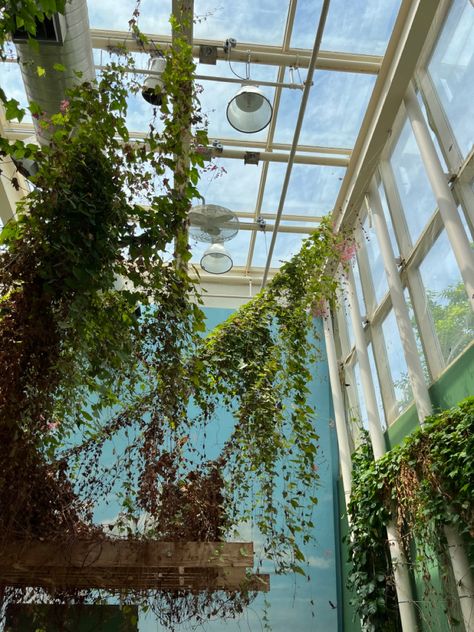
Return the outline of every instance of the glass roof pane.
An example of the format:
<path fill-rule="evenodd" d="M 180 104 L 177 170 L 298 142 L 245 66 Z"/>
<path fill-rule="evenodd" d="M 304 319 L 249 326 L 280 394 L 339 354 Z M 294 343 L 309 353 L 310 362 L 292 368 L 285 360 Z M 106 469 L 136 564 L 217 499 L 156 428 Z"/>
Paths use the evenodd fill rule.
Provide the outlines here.
<path fill-rule="evenodd" d="M 300 139 L 300 144 L 328 147 L 353 147 L 376 80 L 375 76 L 366 74 L 316 70 L 314 77 L 314 84 L 310 93 Z M 298 114 L 301 100 L 301 92 L 296 90 L 283 89 L 275 137 L 275 142 L 291 143 Z"/>
<path fill-rule="evenodd" d="M 118 2 L 115 0 L 87 0 L 88 7 L 90 27 L 95 28 L 128 31 L 128 24 L 137 5 L 136 0 L 121 0 Z M 169 19 L 171 12 L 172 0 L 160 0 L 159 4 L 152 0 L 143 0 L 140 4 L 139 28 L 145 33 L 170 34 L 171 30 Z"/>
<path fill-rule="evenodd" d="M 235 38 L 238 42 L 247 42 L 277 45 L 282 45 L 288 7 L 288 2 L 276 2 L 272 0 L 260 0 L 256 2 L 252 0 L 243 0 L 223 4 L 211 3 L 207 0 L 195 0 L 194 11 L 195 15 L 194 34 L 196 38 L 215 39 L 224 41 L 230 37 Z"/>
<path fill-rule="evenodd" d="M 349 52 L 365 54 L 383 55 L 392 31 L 400 5 L 400 0 L 350 0 L 332 0 L 329 10 L 321 46 L 322 50 Z M 300 2 L 297 8 L 291 43 L 292 47 L 305 48 L 313 48 L 316 31 L 322 5 L 322 0 L 315 2 Z"/>
<path fill-rule="evenodd" d="M 244 165 L 243 161 L 223 158 L 215 160 L 209 164 L 207 171 L 202 174 L 199 187 L 199 191 L 208 204 L 217 204 L 228 208 L 233 211 L 254 211 L 262 167 L 262 164 L 257 165 Z M 202 204 L 201 199 L 194 204 Z"/>
<path fill-rule="evenodd" d="M 326 215 L 332 211 L 345 171 L 344 167 L 331 167 L 315 165 L 294 164 L 289 184 L 284 210 L 285 215 L 298 215 L 319 216 Z M 281 190 L 287 167 L 287 163 L 278 163 L 274 162 L 269 164 L 266 187 L 262 205 L 262 212 L 277 212 L 280 199 Z"/>
<path fill-rule="evenodd" d="M 300 250 L 302 241 L 308 236 L 306 234 L 296 233 L 279 233 L 276 240 L 271 263 L 271 268 L 279 268 L 284 261 L 287 261 Z M 266 233 L 259 231 L 256 235 L 255 245 L 252 262 L 252 267 L 265 267 L 268 255 L 268 251 L 271 241 L 271 232 Z"/>

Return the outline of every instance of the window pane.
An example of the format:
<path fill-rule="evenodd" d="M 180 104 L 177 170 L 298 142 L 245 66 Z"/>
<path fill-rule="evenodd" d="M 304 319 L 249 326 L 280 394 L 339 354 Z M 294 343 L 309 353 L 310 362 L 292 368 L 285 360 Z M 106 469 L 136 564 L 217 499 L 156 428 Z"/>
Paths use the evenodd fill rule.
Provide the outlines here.
<path fill-rule="evenodd" d="M 341 317 L 339 320 L 340 326 L 345 326 L 345 328 L 349 345 L 349 349 L 344 350 L 347 354 L 355 344 L 353 328 L 348 306 L 347 299 L 341 298 L 339 302 L 340 308 Z"/>
<path fill-rule="evenodd" d="M 443 231 L 420 266 L 420 271 L 427 295 L 427 305 L 431 312 L 445 362 L 450 363 L 474 338 L 474 315 L 471 309 L 459 269 L 445 231 Z"/>
<path fill-rule="evenodd" d="M 386 196 L 384 187 L 381 182 L 378 188 L 380 197 L 389 234 L 392 247 L 395 257 L 399 257 L 400 253 L 393 224 Z"/>
<path fill-rule="evenodd" d="M 300 144 L 324 147 L 352 148 L 355 142 L 375 83 L 375 76 L 361 73 L 338 72 L 319 70 L 314 74 L 314 84 L 309 96 L 300 138 Z M 275 143 L 291 143 L 302 97 L 300 90 L 283 90 L 282 93 L 275 134 Z M 304 73 L 302 79 L 306 78 Z"/>
<path fill-rule="evenodd" d="M 325 50 L 331 50 L 370 54 L 384 54 L 399 8 L 400 0 L 384 0 L 382 4 L 379 0 L 333 0 L 330 5 L 321 48 Z M 303 48 L 312 48 L 322 4 L 321 0 L 310 2 L 299 2 L 297 6 L 295 21 L 292 34 L 292 47 Z"/>
<path fill-rule="evenodd" d="M 369 344 L 367 349 L 368 351 L 369 360 L 376 398 L 378 410 L 382 428 L 385 430 L 386 426 L 385 414 L 382 399 L 379 380 L 378 375 L 376 368 L 375 360 L 372 347 L 372 344 Z"/>
<path fill-rule="evenodd" d="M 366 309 L 364 296 L 363 294 L 361 281 L 360 277 L 359 266 L 356 258 L 355 260 L 354 258 L 352 266 L 355 284 L 355 290 L 357 297 L 360 311 L 362 318 L 368 314 Z"/>
<path fill-rule="evenodd" d="M 332 211 L 343 179 L 346 171 L 344 167 L 333 167 L 314 165 L 295 164 L 293 167 L 287 193 L 284 210 L 285 215 L 320 216 L 327 215 Z M 262 213 L 276 213 L 280 200 L 282 188 L 287 169 L 287 163 L 270 162 L 268 166 L 268 172 L 262 205 Z"/>
<path fill-rule="evenodd" d="M 407 367 L 401 342 L 393 308 L 382 323 L 382 330 L 385 342 L 387 354 L 387 358 L 394 388 L 395 398 L 400 412 L 403 409 L 412 401 L 413 397 L 408 375 Z"/>
<path fill-rule="evenodd" d="M 368 430 L 368 418 L 364 395 L 361 382 L 361 378 L 359 364 L 357 361 L 354 365 L 354 374 L 358 399 L 360 415 L 360 425 L 366 430 Z"/>
<path fill-rule="evenodd" d="M 415 337 L 417 349 L 420 359 L 422 366 L 424 378 L 426 383 L 429 384 L 431 380 L 428 367 L 421 340 L 418 325 L 416 321 L 415 315 L 412 304 L 410 294 L 408 288 L 404 288 L 404 296 L 408 309 L 410 321 L 411 322 Z"/>
<path fill-rule="evenodd" d="M 369 215 L 363 225 L 365 239 L 365 243 L 374 289 L 377 305 L 388 290 L 388 285 L 381 254 L 374 228 L 370 217 Z"/>
<path fill-rule="evenodd" d="M 474 100 L 474 7 L 469 0 L 454 0 L 453 4 L 432 56 L 428 69 L 455 136 L 460 149 L 464 157 L 469 153 L 474 142 L 474 118 L 472 114 L 472 104 Z"/>
<path fill-rule="evenodd" d="M 404 211 L 412 243 L 416 242 L 426 224 L 436 209 L 436 201 L 430 186 L 409 121 L 406 121 L 392 154 L 391 161 L 398 190 Z"/>

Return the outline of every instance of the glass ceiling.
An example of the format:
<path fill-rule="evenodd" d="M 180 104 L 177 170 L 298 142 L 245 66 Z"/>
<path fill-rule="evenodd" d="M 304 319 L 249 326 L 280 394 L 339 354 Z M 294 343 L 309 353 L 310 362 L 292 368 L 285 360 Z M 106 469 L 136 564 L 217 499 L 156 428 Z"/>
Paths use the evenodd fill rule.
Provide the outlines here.
<path fill-rule="evenodd" d="M 326 67 L 316 69 L 305 115 L 272 260 L 270 266 L 276 268 L 298 250 L 302 240 L 317 224 L 318 218 L 332 212 L 377 76 L 376 72 L 386 48 L 400 5 L 400 0 L 332 0 L 323 36 L 320 56 L 337 60 Z M 234 258 L 234 267 L 230 274 L 261 273 L 266 262 L 303 90 L 285 87 L 262 87 L 263 92 L 274 105 L 273 121 L 265 130 L 255 134 L 242 134 L 231 127 L 225 116 L 227 104 L 239 88 L 239 84 L 200 79 L 203 89 L 200 102 L 209 119 L 209 137 L 220 141 L 224 148 L 224 157 L 214 159 L 218 169 L 204 172 L 201 183 L 201 192 L 207 203 L 224 205 L 238 214 L 241 224 L 240 233 L 226 245 Z M 307 60 L 311 54 L 323 0 L 260 0 L 241 0 L 223 5 L 194 0 L 194 38 L 210 40 L 221 48 L 227 37 L 236 38 L 239 51 L 255 50 L 292 55 L 282 66 L 253 63 L 250 53 L 250 72 L 252 80 L 301 84 L 308 73 L 305 67 L 289 70 L 298 57 Z M 126 32 L 136 0 L 89 0 L 88 5 L 93 43 L 96 29 Z M 140 29 L 156 37 L 170 35 L 169 15 L 171 11 L 171 0 L 142 0 L 140 8 Z M 131 97 L 128 124 L 131 132 L 145 132 L 152 115 L 152 107 L 138 95 Z M 2 63 L 0 86 L 25 105 L 26 99 L 18 66 L 14 63 Z M 215 65 L 197 64 L 197 75 L 235 79 L 234 73 L 244 76 L 246 63 L 234 61 L 231 69 L 226 59 L 221 59 Z M 245 165 L 242 156 L 247 151 L 265 152 L 266 157 L 255 164 Z M 199 262 L 206 245 L 191 242 L 192 262 Z M 107 62 L 108 52 L 95 49 L 95 62 L 99 65 Z M 25 118 L 21 125 L 13 124 L 13 128 L 32 131 L 31 122 Z M 146 68 L 147 56 L 140 54 L 136 63 L 139 67 Z M 350 62 L 344 66 L 344 60 L 361 62 L 356 70 Z M 239 158 L 226 156 L 226 151 L 239 154 Z M 265 225 L 256 223 L 261 216 Z"/>

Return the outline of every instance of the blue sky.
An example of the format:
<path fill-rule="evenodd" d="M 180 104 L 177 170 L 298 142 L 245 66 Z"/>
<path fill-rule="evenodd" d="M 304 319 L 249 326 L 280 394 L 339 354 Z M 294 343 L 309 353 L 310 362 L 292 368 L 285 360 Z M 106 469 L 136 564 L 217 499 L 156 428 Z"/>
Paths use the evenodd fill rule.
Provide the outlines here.
<path fill-rule="evenodd" d="M 371 75 L 317 71 L 299 144 L 352 148 L 376 79 Z M 258 3 L 247 0 L 231 3 L 195 1 L 195 36 L 223 40 L 232 36 L 240 42 L 256 42 L 277 45 L 282 43 L 289 1 L 264 0 Z M 322 48 L 358 52 L 383 53 L 399 4 L 399 0 L 385 0 L 381 11 L 378 0 L 347 2 L 332 0 Z M 345 171 L 341 168 L 295 165 L 291 179 L 284 214 L 325 215 L 331 211 Z M 262 168 L 232 160 L 219 160 L 227 173 L 214 180 L 205 173 L 202 182 L 202 192 L 207 202 L 225 205 L 235 211 L 254 211 Z M 226 106 L 239 87 L 235 84 L 204 81 L 201 99 L 203 110 L 209 117 L 209 135 L 218 138 L 240 138 L 241 134 L 231 127 L 225 117 Z M 130 17 L 135 6 L 134 0 L 88 0 L 91 27 L 127 30 Z M 296 13 L 292 46 L 312 47 L 322 0 L 316 2 L 300 1 Z M 291 143 L 302 91 L 284 89 L 282 95 L 274 139 L 278 142 Z M 168 19 L 172 1 L 142 0 L 139 26 L 147 33 L 170 33 Z M 286 165 L 272 163 L 269 170 L 262 208 L 262 212 L 276 212 Z M 151 118 L 151 107 L 138 95 L 130 96 L 130 107 L 127 119 L 129 130 L 145 131 Z M 277 239 L 272 267 L 289 258 L 299 247 L 302 236 L 284 234 Z M 2 74 L 2 83 L 10 94 L 25 103 L 17 66 L 9 65 Z M 233 251 L 235 265 L 245 265 L 247 257 L 244 251 L 250 244 L 249 231 L 242 231 L 228 247 Z M 220 61 L 216 66 L 198 65 L 197 74 L 234 77 L 227 62 Z M 251 64 L 251 78 L 276 81 L 278 68 Z M 253 265 L 262 266 L 265 262 L 265 236 L 257 234 Z M 198 261 L 203 249 L 201 244 L 192 244 L 193 261 Z M 265 141 L 268 129 L 244 139 Z M 96 63 L 106 63 L 107 53 L 96 53 Z M 232 68 L 239 74 L 245 74 L 245 65 L 236 63 Z M 274 88 L 268 87 L 262 89 L 271 101 L 274 95 Z M 146 56 L 137 59 L 137 66 L 146 67 Z M 355 13 L 359 16 L 356 27 L 353 20 Z M 306 72 L 301 70 L 301 80 L 305 80 Z M 285 81 L 291 81 L 287 70 Z"/>

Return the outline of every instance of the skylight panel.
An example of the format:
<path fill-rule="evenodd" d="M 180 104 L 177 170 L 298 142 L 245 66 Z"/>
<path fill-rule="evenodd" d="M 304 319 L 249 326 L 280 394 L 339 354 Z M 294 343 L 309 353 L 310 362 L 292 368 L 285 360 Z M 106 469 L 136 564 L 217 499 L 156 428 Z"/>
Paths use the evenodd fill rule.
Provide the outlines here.
<path fill-rule="evenodd" d="M 91 28 L 128 31 L 128 24 L 136 7 L 136 0 L 88 0 L 88 4 L 89 20 Z M 143 33 L 148 33 L 171 34 L 171 27 L 169 21 L 169 16 L 171 15 L 172 5 L 171 0 L 161 0 L 157 2 L 153 0 L 143 0 L 140 4 L 139 26 Z"/>
<path fill-rule="evenodd" d="M 293 167 L 284 209 L 284 215 L 324 216 L 332 211 L 342 180 L 345 174 L 345 168 L 314 165 L 294 164 Z M 271 213 L 277 210 L 281 194 L 281 190 L 287 167 L 287 163 L 270 163 L 268 171 L 268 177 L 262 205 L 262 211 Z"/>
<path fill-rule="evenodd" d="M 347 52 L 363 54 L 384 55 L 400 6 L 400 0 L 332 0 L 330 6 L 320 50 Z M 314 36 L 321 10 L 322 0 L 315 2 L 300 2 L 297 7 L 291 43 L 292 47 L 303 48 L 312 48 L 314 44 Z"/>
<path fill-rule="evenodd" d="M 262 165 L 246 165 L 240 160 L 223 158 L 207 163 L 207 171 L 202 175 L 199 186 L 200 193 L 205 199 L 207 203 L 220 205 L 228 208 L 233 211 L 254 211 Z M 202 203 L 202 201 L 196 201 L 196 205 Z"/>
<path fill-rule="evenodd" d="M 333 147 L 352 147 L 356 140 L 376 79 L 374 75 L 317 70 L 314 76 L 314 84 L 309 97 L 300 139 L 300 144 Z M 282 95 L 275 140 L 277 142 L 291 142 L 301 99 L 300 91 L 286 90 Z"/>
<path fill-rule="evenodd" d="M 289 260 L 292 256 L 298 253 L 301 247 L 301 242 L 309 235 L 302 233 L 279 233 L 277 237 L 271 263 L 271 268 L 277 268 L 281 267 L 282 263 Z M 259 231 L 256 236 L 254 251 L 252 261 L 252 267 L 265 267 L 268 255 L 268 251 L 271 240 L 271 233 L 267 232 Z"/>
<path fill-rule="evenodd" d="M 235 38 L 239 42 L 249 42 L 276 45 L 282 45 L 288 2 L 274 2 L 274 0 L 242 0 L 233 3 L 211 2 L 207 0 L 195 0 L 194 10 L 195 18 L 194 31 L 195 37 L 209 39 L 220 39 L 224 41 L 229 37 Z"/>

